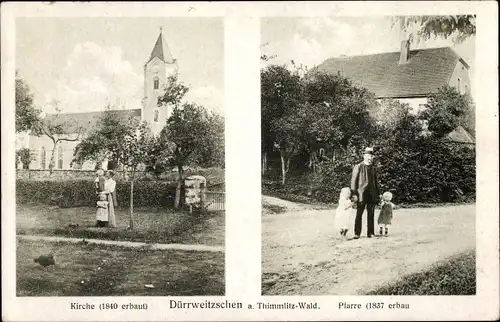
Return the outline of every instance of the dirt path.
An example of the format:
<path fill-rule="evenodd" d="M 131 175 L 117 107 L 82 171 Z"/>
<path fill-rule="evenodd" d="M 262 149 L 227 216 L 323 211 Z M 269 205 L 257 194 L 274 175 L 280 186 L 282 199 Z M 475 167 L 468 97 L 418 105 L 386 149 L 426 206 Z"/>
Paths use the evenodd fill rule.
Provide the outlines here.
<path fill-rule="evenodd" d="M 366 238 L 366 213 L 364 216 L 362 238 L 358 240 L 347 240 L 338 238 L 334 226 L 334 210 L 307 210 L 276 215 L 264 215 L 262 220 L 263 274 L 262 286 L 264 295 L 354 295 L 363 293 L 408 274 L 420 271 L 441 260 L 466 250 L 475 249 L 475 205 L 462 205 L 432 208 L 404 209 L 396 210 L 390 237 Z"/>
<path fill-rule="evenodd" d="M 85 239 L 86 242 L 94 244 L 108 245 L 124 247 L 133 248 L 147 247 L 153 250 L 174 250 L 193 251 L 216 252 L 224 252 L 224 247 L 219 246 L 197 245 L 175 244 L 154 244 L 137 242 L 123 241 L 104 240 L 96 239 Z M 78 243 L 83 241 L 83 239 L 77 238 L 71 238 L 55 236 L 20 235 L 16 237 L 20 239 L 34 241 L 39 240 L 51 242 L 61 242 Z"/>

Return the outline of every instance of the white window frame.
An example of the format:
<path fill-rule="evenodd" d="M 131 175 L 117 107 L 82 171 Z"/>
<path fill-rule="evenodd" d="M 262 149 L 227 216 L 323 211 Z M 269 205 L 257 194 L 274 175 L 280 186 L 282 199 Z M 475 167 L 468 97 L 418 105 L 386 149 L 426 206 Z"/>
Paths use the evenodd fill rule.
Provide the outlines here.
<path fill-rule="evenodd" d="M 160 81 L 158 76 L 154 76 L 153 79 L 153 90 L 159 90 L 160 85 Z M 157 84 L 157 88 L 156 86 Z"/>
<path fill-rule="evenodd" d="M 58 169 L 63 169 L 63 165 L 64 161 L 63 157 L 64 155 L 64 150 L 62 146 L 59 146 L 58 149 Z"/>

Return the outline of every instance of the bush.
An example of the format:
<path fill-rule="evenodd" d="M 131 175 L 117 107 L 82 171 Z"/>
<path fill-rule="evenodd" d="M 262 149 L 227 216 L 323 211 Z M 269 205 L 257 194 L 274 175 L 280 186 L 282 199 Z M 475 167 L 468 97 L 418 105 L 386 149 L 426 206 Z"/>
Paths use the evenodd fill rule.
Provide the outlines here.
<path fill-rule="evenodd" d="M 376 162 L 378 166 L 379 181 L 383 191 L 393 191 L 395 203 L 440 202 L 463 202 L 475 199 L 475 182 L 476 178 L 475 151 L 465 146 L 455 145 L 433 138 L 421 138 L 411 145 L 395 144 L 388 144 L 381 147 L 376 154 Z M 352 148 L 339 159 L 322 162 L 317 173 L 302 177 L 301 182 L 295 182 L 294 186 L 301 187 L 294 191 L 301 195 L 306 195 L 321 202 L 335 202 L 342 187 L 349 187 L 353 166 L 361 161 L 361 156 Z M 282 187 L 280 192 L 292 192 L 290 188 Z"/>
<path fill-rule="evenodd" d="M 52 205 L 56 204 L 61 207 L 84 206 L 94 206 L 96 202 L 95 188 L 93 180 L 40 181 L 24 180 L 20 179 L 16 181 L 16 203 L 36 203 Z M 134 206 L 150 206 L 173 207 L 176 184 L 175 182 L 161 181 L 134 181 Z M 118 204 L 119 207 L 127 207 L 130 203 L 130 182 L 121 181 L 117 181 L 116 189 Z"/>

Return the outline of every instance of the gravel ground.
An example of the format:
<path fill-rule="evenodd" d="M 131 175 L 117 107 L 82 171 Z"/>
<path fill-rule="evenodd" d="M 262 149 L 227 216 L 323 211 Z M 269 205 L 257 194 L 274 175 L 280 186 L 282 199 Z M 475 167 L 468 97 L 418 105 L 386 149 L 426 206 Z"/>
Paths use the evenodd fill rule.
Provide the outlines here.
<path fill-rule="evenodd" d="M 281 214 L 262 215 L 262 272 L 262 295 L 351 295 L 364 294 L 408 274 L 418 272 L 428 268 L 433 264 L 462 252 L 475 249 L 475 205 L 464 205 L 429 208 L 407 209 L 396 209 L 389 237 L 366 238 L 366 212 L 363 218 L 362 238 L 357 240 L 340 238 L 334 228 L 335 210 L 314 210 L 301 205 L 295 206 L 288 203 L 278 205 L 286 208 Z M 376 210 L 375 221 L 379 214 Z"/>

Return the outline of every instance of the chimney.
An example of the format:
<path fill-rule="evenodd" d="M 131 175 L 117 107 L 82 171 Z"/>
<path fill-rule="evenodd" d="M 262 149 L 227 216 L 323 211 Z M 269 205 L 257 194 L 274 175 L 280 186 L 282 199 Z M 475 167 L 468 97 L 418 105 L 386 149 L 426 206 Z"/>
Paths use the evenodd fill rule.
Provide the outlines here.
<path fill-rule="evenodd" d="M 399 64 L 403 64 L 407 63 L 409 57 L 410 47 L 410 40 L 405 40 L 401 42 L 401 50 L 400 55 Z"/>

